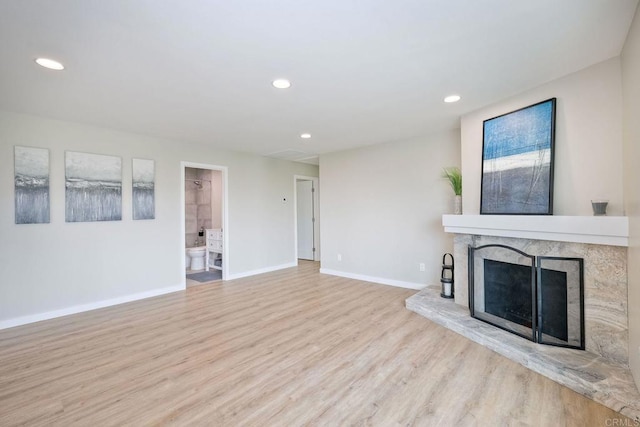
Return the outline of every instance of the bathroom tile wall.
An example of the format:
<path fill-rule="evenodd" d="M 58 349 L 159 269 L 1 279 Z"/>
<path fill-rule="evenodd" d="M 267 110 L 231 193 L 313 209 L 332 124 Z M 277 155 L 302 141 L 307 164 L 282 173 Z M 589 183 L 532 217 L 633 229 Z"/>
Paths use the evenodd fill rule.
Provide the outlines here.
<path fill-rule="evenodd" d="M 190 247 L 194 246 L 196 239 L 203 239 L 198 237 L 198 232 L 202 227 L 206 229 L 212 227 L 211 188 L 211 171 L 192 168 L 186 168 L 185 177 L 185 238 L 186 246 Z M 194 180 L 200 181 L 201 187 L 196 184 Z"/>
<path fill-rule="evenodd" d="M 202 228 L 206 229 L 211 227 L 212 210 L 211 185 L 211 170 L 204 170 L 198 169 L 198 178 L 201 182 L 202 188 L 198 190 L 196 194 L 197 212 L 197 225 L 199 231 Z"/>

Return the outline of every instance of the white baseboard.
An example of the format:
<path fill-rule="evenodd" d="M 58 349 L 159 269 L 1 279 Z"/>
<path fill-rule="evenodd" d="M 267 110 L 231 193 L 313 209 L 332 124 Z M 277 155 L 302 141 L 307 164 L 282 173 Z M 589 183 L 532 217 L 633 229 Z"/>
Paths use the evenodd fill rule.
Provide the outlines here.
<path fill-rule="evenodd" d="M 36 322 L 55 318 L 92 310 L 116 305 L 166 294 L 180 291 L 185 289 L 185 285 L 178 285 L 134 294 L 127 295 L 111 299 L 99 301 L 91 303 L 73 306 L 62 309 L 31 315 L 18 317 L 0 321 L 0 330 Z"/>
<path fill-rule="evenodd" d="M 273 266 L 263 268 L 239 273 L 231 274 L 227 276 L 225 280 L 232 280 L 251 276 L 270 272 L 288 268 L 295 267 L 299 264 L 295 260 L 294 262 Z"/>
<path fill-rule="evenodd" d="M 387 285 L 391 286 L 411 289 L 420 290 L 426 287 L 425 284 L 402 281 L 396 280 L 363 275 L 334 270 L 330 269 L 320 268 L 320 273 L 353 279 Z"/>

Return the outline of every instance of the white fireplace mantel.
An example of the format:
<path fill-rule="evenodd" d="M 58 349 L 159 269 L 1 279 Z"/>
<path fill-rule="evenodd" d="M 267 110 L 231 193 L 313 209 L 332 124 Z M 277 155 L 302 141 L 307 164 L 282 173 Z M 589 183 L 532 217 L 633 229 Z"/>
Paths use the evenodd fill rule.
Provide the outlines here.
<path fill-rule="evenodd" d="M 628 247 L 628 240 L 629 230 L 628 217 L 620 216 L 545 216 L 513 215 L 443 215 L 442 220 L 444 231 L 449 233 L 494 236 L 565 242 L 570 242 Z"/>

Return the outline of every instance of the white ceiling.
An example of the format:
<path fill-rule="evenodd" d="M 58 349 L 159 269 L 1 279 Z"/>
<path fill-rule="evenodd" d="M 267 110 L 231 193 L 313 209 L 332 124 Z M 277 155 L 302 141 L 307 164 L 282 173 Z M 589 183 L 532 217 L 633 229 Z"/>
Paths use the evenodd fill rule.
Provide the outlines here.
<path fill-rule="evenodd" d="M 376 143 L 406 139 L 446 129 L 458 128 L 460 115 L 620 54 L 638 0 L 269 0 L 1 0 L 0 5 L 0 108 L 184 141 L 189 141 L 261 154 L 301 152 L 301 157 Z M 45 70 L 32 61 L 41 55 L 62 61 L 67 68 L 60 72 Z M 280 76 L 292 80 L 292 88 L 278 91 L 269 83 Z M 443 97 L 456 92 L 464 98 L 458 104 L 443 104 Z M 311 132 L 312 139 L 300 140 L 301 132 Z"/>

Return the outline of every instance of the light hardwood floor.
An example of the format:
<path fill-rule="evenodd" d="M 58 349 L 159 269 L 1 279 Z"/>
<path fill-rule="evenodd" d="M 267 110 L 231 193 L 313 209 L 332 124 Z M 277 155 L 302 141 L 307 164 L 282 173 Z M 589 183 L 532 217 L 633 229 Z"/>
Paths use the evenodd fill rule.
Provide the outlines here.
<path fill-rule="evenodd" d="M 301 425 L 452 426 L 478 425 L 591 426 L 634 425 L 632 421 L 405 309 L 403 301 L 415 291 L 318 274 L 318 263 L 302 262 L 299 267 L 234 281 L 196 287 L 169 295 L 0 331 L 0 425 L 120 426 L 125 425 L 297 426 Z"/>

